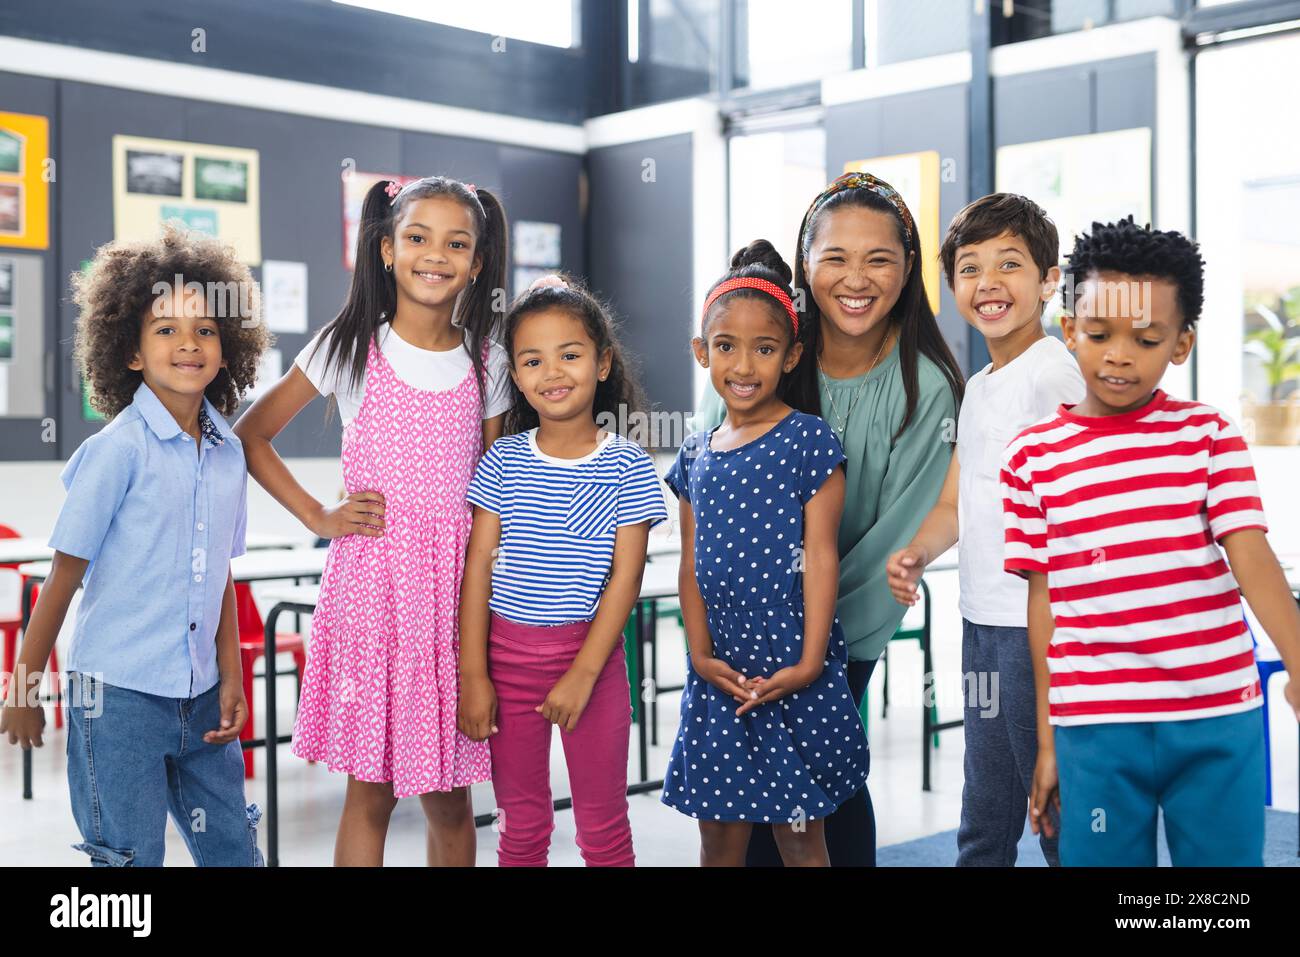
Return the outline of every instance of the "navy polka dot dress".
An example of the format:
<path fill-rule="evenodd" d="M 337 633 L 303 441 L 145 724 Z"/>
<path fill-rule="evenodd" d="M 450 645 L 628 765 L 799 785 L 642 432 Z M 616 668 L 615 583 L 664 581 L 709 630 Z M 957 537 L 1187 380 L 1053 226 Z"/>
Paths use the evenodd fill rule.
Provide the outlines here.
<path fill-rule="evenodd" d="M 708 447 L 711 432 L 699 432 L 686 441 L 665 480 L 675 493 L 691 502 L 696 528 L 695 569 L 716 655 L 747 677 L 768 676 L 799 661 L 802 652 L 804 607 L 802 582 L 803 507 L 845 458 L 839 442 L 823 419 L 794 410 L 767 433 L 735 449 L 715 452 Z M 845 670 L 847 651 L 840 623 L 835 618 L 822 675 L 809 687 L 736 717 L 737 702 L 696 675 L 689 665 L 681 703 L 681 722 L 665 778 L 662 801 L 690 816 L 708 820 L 784 823 L 823 818 L 865 785 L 868 765 L 867 739 L 850 693 Z"/>

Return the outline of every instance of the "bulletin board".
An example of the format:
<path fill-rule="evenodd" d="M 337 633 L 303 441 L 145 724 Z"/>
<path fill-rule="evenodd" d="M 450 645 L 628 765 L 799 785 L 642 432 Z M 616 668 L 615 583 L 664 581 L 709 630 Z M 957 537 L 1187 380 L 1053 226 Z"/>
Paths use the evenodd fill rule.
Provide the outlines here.
<path fill-rule="evenodd" d="M 940 305 L 939 247 L 940 193 L 940 156 L 938 151 L 924 151 L 847 162 L 843 171 L 869 173 L 888 183 L 901 195 L 915 222 L 923 255 L 921 266 L 924 285 L 931 309 L 937 316 Z"/>
<path fill-rule="evenodd" d="M 189 228 L 215 236 L 235 248 L 243 262 L 253 267 L 261 263 L 259 173 L 259 152 L 255 150 L 177 141 L 117 135 L 113 137 L 113 187 L 114 235 L 117 240 L 147 240 L 157 237 L 160 225 L 167 220 L 178 221 Z"/>
<path fill-rule="evenodd" d="M 49 120 L 43 116 L 6 112 L 0 112 L 0 246 L 47 250 L 49 243 L 48 225 L 49 191 L 47 161 L 49 157 Z"/>

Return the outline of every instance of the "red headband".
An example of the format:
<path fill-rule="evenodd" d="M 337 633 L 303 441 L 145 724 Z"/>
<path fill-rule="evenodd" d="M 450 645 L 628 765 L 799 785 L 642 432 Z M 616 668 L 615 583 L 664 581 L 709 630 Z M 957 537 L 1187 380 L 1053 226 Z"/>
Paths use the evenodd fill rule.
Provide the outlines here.
<path fill-rule="evenodd" d="M 709 296 L 704 306 L 703 315 L 707 315 L 709 309 L 721 296 L 737 289 L 748 288 L 764 292 L 779 302 L 791 319 L 794 337 L 798 337 L 798 318 L 790 296 L 777 285 L 765 279 L 742 277 L 727 280 L 719 284 Z"/>

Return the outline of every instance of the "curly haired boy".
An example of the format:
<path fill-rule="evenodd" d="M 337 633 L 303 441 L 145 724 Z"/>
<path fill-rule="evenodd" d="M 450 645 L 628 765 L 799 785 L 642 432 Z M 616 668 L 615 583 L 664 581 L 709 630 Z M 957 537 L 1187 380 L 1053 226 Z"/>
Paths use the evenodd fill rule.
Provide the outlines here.
<path fill-rule="evenodd" d="M 231 558 L 245 551 L 246 469 L 242 446 L 225 420 L 254 379 L 260 354 L 269 343 L 253 278 L 232 249 L 217 240 L 167 226 L 157 241 L 108 244 L 99 250 L 88 272 L 71 278 L 79 309 L 75 355 L 89 386 L 92 405 L 112 421 L 78 448 L 60 476 L 68 493 L 49 542 L 56 555 L 31 619 L 0 721 L 0 734 L 24 748 L 42 745 L 44 714 L 35 692 L 73 595 L 85 580 L 70 653 L 67 764 L 72 810 L 84 841 L 77 845 L 97 866 L 162 865 L 169 812 L 197 865 L 256 866 L 263 862 L 256 845 L 257 805 L 245 805 L 239 733 L 248 716 L 242 687 Z"/>

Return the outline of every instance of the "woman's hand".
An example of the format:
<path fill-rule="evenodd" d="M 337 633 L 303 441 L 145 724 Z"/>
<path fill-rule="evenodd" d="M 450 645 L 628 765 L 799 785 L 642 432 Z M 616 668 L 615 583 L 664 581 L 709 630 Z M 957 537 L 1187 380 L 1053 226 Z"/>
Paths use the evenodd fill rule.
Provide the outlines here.
<path fill-rule="evenodd" d="M 801 662 L 796 665 L 780 669 L 769 677 L 756 677 L 748 684 L 752 691 L 752 696 L 742 704 L 736 713 L 738 717 L 762 705 L 802 690 L 817 680 L 823 669 L 822 664 L 808 664 Z"/>
<path fill-rule="evenodd" d="M 582 674 L 576 673 L 570 668 L 559 680 L 549 692 L 544 702 L 534 709 L 548 720 L 569 732 L 574 731 L 581 715 L 588 703 L 594 686 L 595 678 Z"/>
<path fill-rule="evenodd" d="M 376 491 L 364 491 L 351 494 L 333 506 L 323 506 L 309 527 L 320 538 L 332 539 L 353 534 L 358 534 L 374 537 L 382 537 L 385 526 L 385 501 L 383 495 Z"/>
<path fill-rule="evenodd" d="M 462 675 L 458 705 L 457 720 L 459 730 L 469 739 L 477 742 L 485 740 L 499 730 L 496 724 L 497 710 L 497 700 L 494 687 L 488 677 L 467 678 Z"/>
<path fill-rule="evenodd" d="M 226 744 L 237 739 L 248 718 L 247 703 L 243 692 L 242 677 L 230 681 L 222 680 L 219 692 L 221 719 L 220 727 L 204 733 L 203 740 L 207 743 L 217 745 Z"/>
<path fill-rule="evenodd" d="M 749 702 L 757 693 L 750 687 L 748 679 L 722 660 L 715 657 L 711 657 L 697 661 L 692 657 L 692 667 L 700 678 L 732 697 L 738 702 Z"/>

